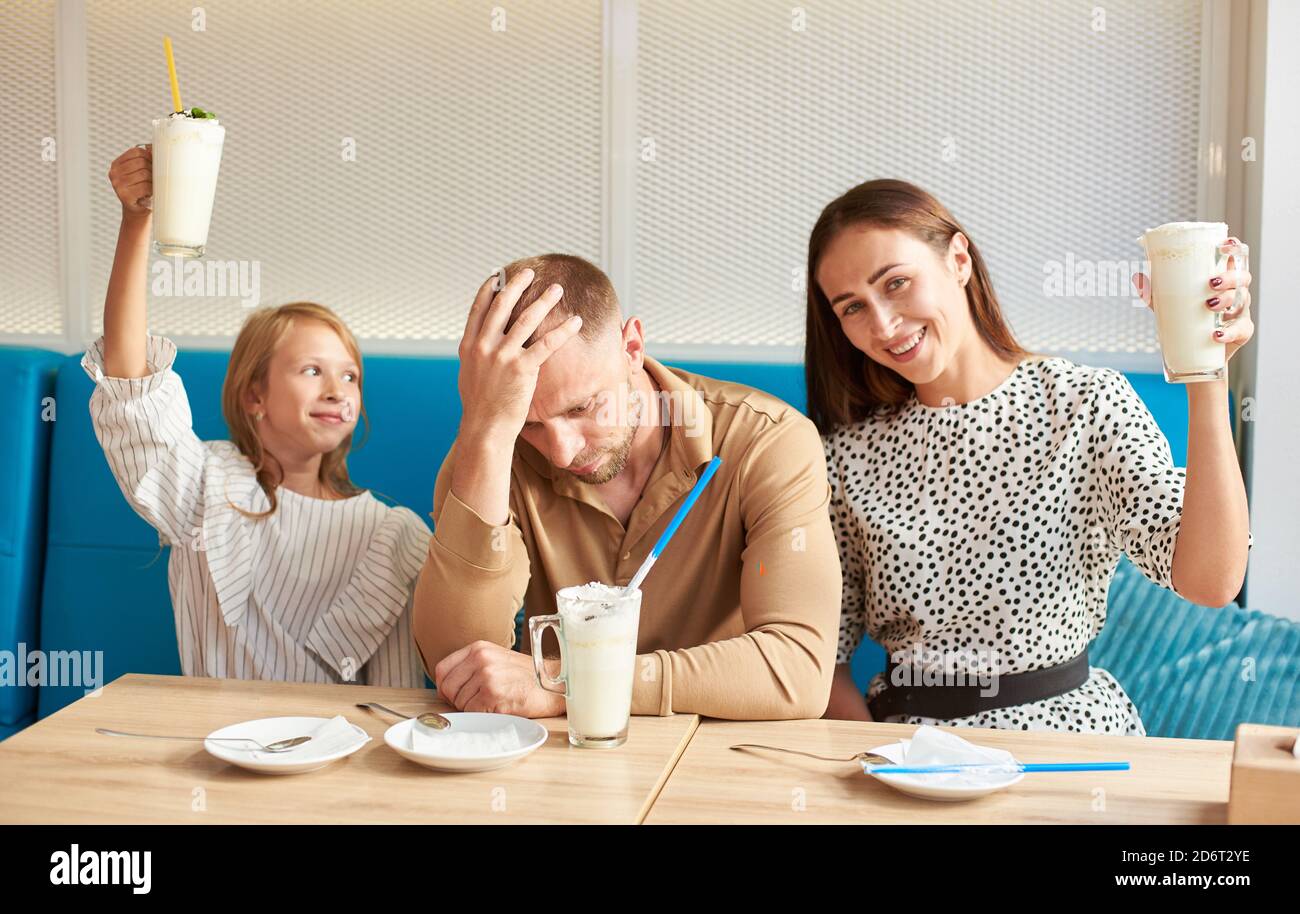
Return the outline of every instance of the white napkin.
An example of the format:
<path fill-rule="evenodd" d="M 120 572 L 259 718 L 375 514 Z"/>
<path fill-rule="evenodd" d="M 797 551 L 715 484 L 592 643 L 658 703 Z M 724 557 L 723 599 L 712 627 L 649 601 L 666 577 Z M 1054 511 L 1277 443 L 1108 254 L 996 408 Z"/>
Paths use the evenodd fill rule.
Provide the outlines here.
<path fill-rule="evenodd" d="M 426 733 L 413 722 L 410 731 L 410 747 L 413 751 L 438 756 L 448 756 L 472 758 L 494 755 L 505 752 L 516 751 L 523 748 L 516 728 L 511 724 L 489 731 L 477 731 L 457 730 L 454 725 L 448 729 Z"/>
<path fill-rule="evenodd" d="M 286 734 L 280 738 L 285 739 L 301 735 L 311 736 L 310 741 L 286 751 L 270 753 L 255 750 L 252 755 L 260 760 L 271 759 L 280 759 L 291 760 L 295 763 L 329 755 L 357 746 L 363 745 L 371 740 L 371 736 L 362 734 L 342 715 L 338 715 L 307 732 Z"/>
<path fill-rule="evenodd" d="M 954 734 L 924 724 L 916 730 L 904 748 L 902 765 L 910 766 L 931 765 L 948 765 L 974 763 L 991 763 L 1001 765 L 1015 765 L 1017 760 L 1008 751 L 976 745 Z M 1014 772 L 990 770 L 969 770 L 969 771 L 905 775 L 888 773 L 886 777 L 907 777 L 929 784 L 942 784 L 946 786 L 981 786 L 993 781 L 1002 781 L 1014 776 Z"/>

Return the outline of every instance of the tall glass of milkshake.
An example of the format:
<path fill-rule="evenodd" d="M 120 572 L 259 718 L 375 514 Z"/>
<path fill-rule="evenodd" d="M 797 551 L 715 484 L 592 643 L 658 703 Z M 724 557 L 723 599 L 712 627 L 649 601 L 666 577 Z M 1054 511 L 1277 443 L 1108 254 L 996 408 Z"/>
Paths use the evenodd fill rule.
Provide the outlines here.
<path fill-rule="evenodd" d="M 204 116 L 200 109 L 191 109 L 153 120 L 152 176 L 153 192 L 153 219 L 156 251 L 165 256 L 198 257 L 204 254 L 217 183 L 225 130 L 214 117 Z"/>
<path fill-rule="evenodd" d="M 641 589 L 625 595 L 624 588 L 593 582 L 585 585 L 563 588 L 556 594 L 558 613 L 528 619 L 535 670 L 539 684 L 548 691 L 565 694 L 569 743 L 581 748 L 613 748 L 626 743 L 635 668 Z M 559 677 L 551 677 L 545 668 L 542 653 L 542 635 L 547 627 L 555 628 L 561 651 L 561 668 Z"/>
<path fill-rule="evenodd" d="M 1223 326 L 1222 312 L 1209 310 L 1207 300 L 1215 294 L 1208 281 L 1226 268 L 1227 256 L 1218 250 L 1228 237 L 1226 223 L 1174 222 L 1148 230 L 1139 240 L 1150 264 L 1151 297 L 1166 380 L 1174 384 L 1218 380 L 1226 377 L 1225 344 L 1214 340 L 1213 332 Z M 1246 245 L 1240 245 L 1233 254 L 1235 270 L 1248 270 Z"/>

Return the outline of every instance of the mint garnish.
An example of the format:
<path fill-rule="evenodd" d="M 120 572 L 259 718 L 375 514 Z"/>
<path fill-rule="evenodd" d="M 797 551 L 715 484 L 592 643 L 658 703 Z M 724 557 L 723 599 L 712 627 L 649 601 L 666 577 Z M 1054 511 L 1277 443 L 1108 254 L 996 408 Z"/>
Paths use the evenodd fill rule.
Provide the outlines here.
<path fill-rule="evenodd" d="M 215 113 L 196 107 L 190 109 L 189 117 L 200 119 L 216 119 Z"/>

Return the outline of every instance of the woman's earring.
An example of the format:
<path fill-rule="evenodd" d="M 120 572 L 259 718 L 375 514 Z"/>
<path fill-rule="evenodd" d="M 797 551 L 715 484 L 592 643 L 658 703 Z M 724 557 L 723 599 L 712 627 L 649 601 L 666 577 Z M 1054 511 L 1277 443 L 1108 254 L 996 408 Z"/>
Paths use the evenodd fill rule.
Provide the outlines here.
<path fill-rule="evenodd" d="M 265 413 L 259 411 L 254 415 L 255 421 L 260 422 L 263 420 Z"/>

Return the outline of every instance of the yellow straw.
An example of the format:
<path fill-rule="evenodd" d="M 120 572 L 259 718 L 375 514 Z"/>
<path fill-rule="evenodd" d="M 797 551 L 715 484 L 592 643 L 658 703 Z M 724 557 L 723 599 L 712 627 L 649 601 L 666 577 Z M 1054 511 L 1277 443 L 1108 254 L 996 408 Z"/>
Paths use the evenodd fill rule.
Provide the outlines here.
<path fill-rule="evenodd" d="M 164 45 L 169 73 L 171 92 L 175 111 L 180 112 L 183 110 L 176 72 L 171 41 L 169 37 L 164 37 Z"/>

